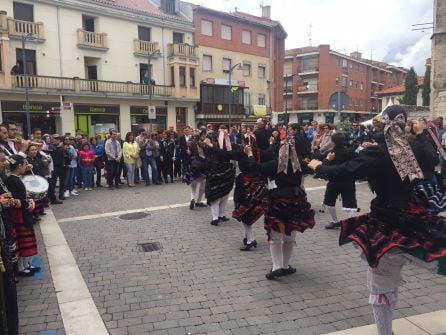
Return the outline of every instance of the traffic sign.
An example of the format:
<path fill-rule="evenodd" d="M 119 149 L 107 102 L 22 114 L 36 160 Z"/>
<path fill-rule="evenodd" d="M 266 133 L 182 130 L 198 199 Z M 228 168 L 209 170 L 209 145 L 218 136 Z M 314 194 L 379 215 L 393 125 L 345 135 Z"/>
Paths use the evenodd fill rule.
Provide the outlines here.
<path fill-rule="evenodd" d="M 154 106 L 148 106 L 148 119 L 151 120 L 156 120 L 157 116 L 156 118 L 156 107 Z"/>

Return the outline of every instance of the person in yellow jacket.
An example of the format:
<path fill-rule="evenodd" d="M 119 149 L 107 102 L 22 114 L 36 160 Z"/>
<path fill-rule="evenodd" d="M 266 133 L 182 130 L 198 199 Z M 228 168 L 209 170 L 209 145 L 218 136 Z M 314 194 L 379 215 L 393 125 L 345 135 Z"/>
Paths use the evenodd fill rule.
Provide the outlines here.
<path fill-rule="evenodd" d="M 123 145 L 123 152 L 124 162 L 127 168 L 127 183 L 129 187 L 135 187 L 134 179 L 136 162 L 139 157 L 139 145 L 135 142 L 133 132 L 128 132 L 125 137 L 125 141 Z"/>

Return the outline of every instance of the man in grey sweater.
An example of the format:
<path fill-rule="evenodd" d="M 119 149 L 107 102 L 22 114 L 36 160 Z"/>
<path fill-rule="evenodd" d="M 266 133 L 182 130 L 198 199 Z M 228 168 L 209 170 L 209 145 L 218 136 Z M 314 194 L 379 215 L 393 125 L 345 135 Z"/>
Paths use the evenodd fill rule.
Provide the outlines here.
<path fill-rule="evenodd" d="M 107 162 L 106 163 L 108 168 L 108 172 L 107 181 L 110 189 L 114 188 L 113 181 L 116 188 L 119 188 L 119 180 L 120 182 L 119 169 L 120 162 L 122 155 L 122 151 L 120 143 L 117 138 L 117 134 L 116 130 L 110 130 L 110 139 L 106 141 L 105 146 L 105 150 L 107 158 Z"/>

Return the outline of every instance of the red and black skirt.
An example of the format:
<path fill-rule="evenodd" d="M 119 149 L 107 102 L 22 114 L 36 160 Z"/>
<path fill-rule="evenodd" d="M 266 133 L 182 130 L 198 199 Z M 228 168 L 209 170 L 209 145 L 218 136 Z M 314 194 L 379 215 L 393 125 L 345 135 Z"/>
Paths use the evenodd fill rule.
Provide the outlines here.
<path fill-rule="evenodd" d="M 24 219 L 23 210 L 20 208 L 14 208 L 10 210 L 12 220 L 14 227 L 14 233 L 16 241 L 17 253 L 19 257 L 29 257 L 38 254 L 37 243 L 35 235 L 34 228 L 26 225 Z"/>
<path fill-rule="evenodd" d="M 292 192 L 280 190 L 275 190 L 268 195 L 267 205 L 265 213 L 264 227 L 267 232 L 268 240 L 271 240 L 271 230 L 290 236 L 293 231 L 297 231 L 303 233 L 307 228 L 312 229 L 315 224 L 315 211 L 311 208 L 311 204 L 307 201 L 305 193 L 303 191 L 297 192 Z"/>
<path fill-rule="evenodd" d="M 341 221 L 341 233 L 339 242 L 341 246 L 352 241 L 356 242 L 362 249 L 369 265 L 373 268 L 377 266 L 381 257 L 393 248 L 397 248 L 426 262 L 438 261 L 438 267 L 437 272 L 446 276 L 446 218 L 428 213 L 430 212 L 424 207 L 412 205 L 406 211 L 374 209 L 372 206 L 372 212 L 367 214 Z"/>
<path fill-rule="evenodd" d="M 251 225 L 259 219 L 264 214 L 265 208 L 265 198 L 268 194 L 268 190 L 264 179 L 258 176 L 252 176 L 241 173 L 237 176 L 235 185 L 234 196 L 234 203 L 235 207 L 232 213 L 232 217 L 248 225 Z"/>

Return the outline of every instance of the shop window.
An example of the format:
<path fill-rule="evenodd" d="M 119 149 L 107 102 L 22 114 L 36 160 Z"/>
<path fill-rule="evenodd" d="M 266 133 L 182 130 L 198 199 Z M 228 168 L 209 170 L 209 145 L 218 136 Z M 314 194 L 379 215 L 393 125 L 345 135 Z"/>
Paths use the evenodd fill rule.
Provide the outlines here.
<path fill-rule="evenodd" d="M 196 87 L 195 72 L 195 68 L 191 68 L 189 69 L 190 83 L 190 87 Z"/>
<path fill-rule="evenodd" d="M 227 40 L 232 40 L 232 27 L 230 26 L 225 25 L 221 25 L 221 38 Z"/>
<path fill-rule="evenodd" d="M 202 19 L 201 22 L 201 31 L 202 35 L 211 36 L 213 36 L 213 22 L 211 21 L 206 20 Z"/>
<path fill-rule="evenodd" d="M 263 48 L 267 47 L 266 46 L 266 36 L 262 34 L 258 34 L 257 37 L 257 46 Z"/>
<path fill-rule="evenodd" d="M 23 3 L 13 2 L 13 13 L 14 19 L 32 22 L 34 21 L 33 10 L 33 5 L 25 4 Z"/>
<path fill-rule="evenodd" d="M 251 45 L 251 31 L 243 30 L 242 33 L 242 42 L 243 44 L 247 44 Z"/>
<path fill-rule="evenodd" d="M 210 55 L 203 55 L 203 60 L 202 67 L 203 71 L 212 72 L 212 56 Z"/>
<path fill-rule="evenodd" d="M 151 41 L 151 28 L 140 26 L 138 26 L 138 39 L 144 41 Z"/>
<path fill-rule="evenodd" d="M 180 66 L 179 69 L 179 78 L 180 86 L 182 87 L 186 87 L 186 68 L 182 66 Z"/>

